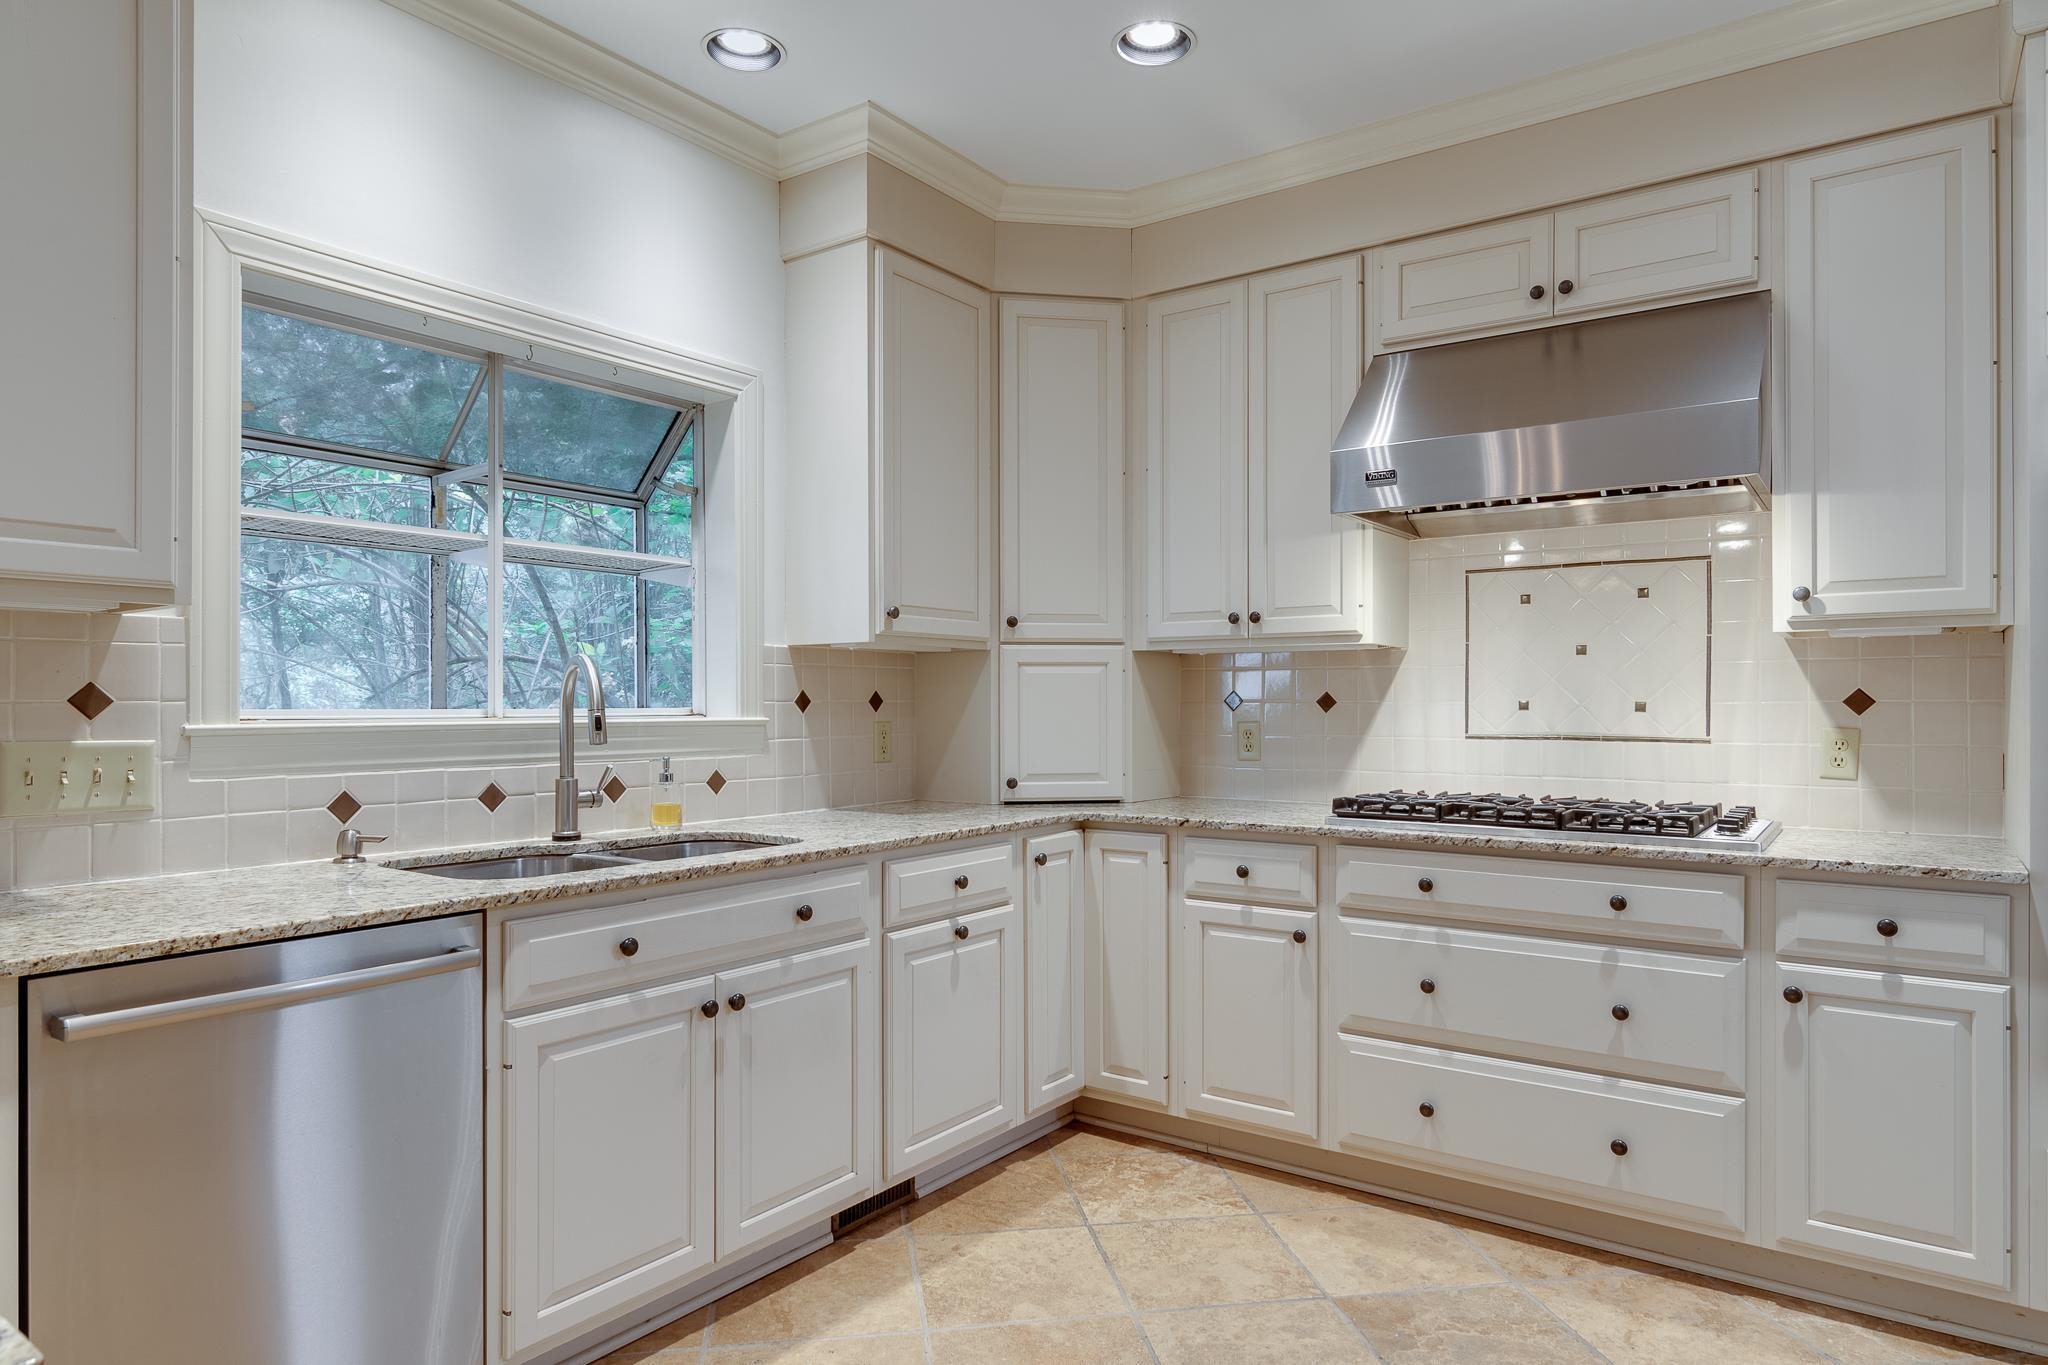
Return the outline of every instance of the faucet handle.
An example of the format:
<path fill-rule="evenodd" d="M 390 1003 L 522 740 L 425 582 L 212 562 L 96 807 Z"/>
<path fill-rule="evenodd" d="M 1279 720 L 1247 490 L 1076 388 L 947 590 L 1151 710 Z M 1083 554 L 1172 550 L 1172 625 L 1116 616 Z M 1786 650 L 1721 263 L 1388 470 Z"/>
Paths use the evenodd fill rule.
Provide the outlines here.
<path fill-rule="evenodd" d="M 344 827 L 337 835 L 334 864 L 359 864 L 366 861 L 362 853 L 362 846 L 384 842 L 388 836 L 374 836 L 364 834 L 352 827 Z"/>
<path fill-rule="evenodd" d="M 606 799 L 604 789 L 613 779 L 616 773 L 613 765 L 607 764 L 599 776 L 594 786 L 588 789 L 579 789 L 576 793 L 576 803 L 585 808 L 600 808 Z"/>
<path fill-rule="evenodd" d="M 595 790 L 602 795 L 608 785 L 616 775 L 614 765 L 606 764 L 595 785 Z"/>

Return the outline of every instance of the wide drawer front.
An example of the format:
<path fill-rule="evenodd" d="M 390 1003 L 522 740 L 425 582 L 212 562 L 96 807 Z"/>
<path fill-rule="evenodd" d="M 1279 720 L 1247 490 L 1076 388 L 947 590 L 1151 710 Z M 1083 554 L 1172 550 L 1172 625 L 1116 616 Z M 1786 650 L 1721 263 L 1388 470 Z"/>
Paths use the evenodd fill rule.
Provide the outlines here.
<path fill-rule="evenodd" d="M 1784 880 L 1776 884 L 1777 927 L 1775 948 L 1782 955 L 1891 967 L 2001 976 L 2008 975 L 2012 907 L 2008 896 Z"/>
<path fill-rule="evenodd" d="M 1403 1159 L 1723 1232 L 1741 1232 L 1746 1221 L 1744 1100 L 1381 1040 L 1340 1036 L 1336 1076 L 1340 1143 L 1349 1148 L 1378 1150 Z"/>
<path fill-rule="evenodd" d="M 1625 948 L 1345 916 L 1340 917 L 1336 959 L 1328 976 L 1341 1029 L 1358 1033 L 1393 1034 L 1447 1046 L 1508 1053 L 1547 1063 L 1621 1071 L 1671 1083 L 1740 1091 L 1745 1077 L 1746 966 L 1744 960 Z"/>
<path fill-rule="evenodd" d="M 596 908 L 520 919 L 506 923 L 503 1006 L 506 1011 L 633 986 L 717 963 L 778 954 L 855 933 L 864 926 L 872 894 L 868 869 L 859 867 Z"/>
<path fill-rule="evenodd" d="M 1016 848 L 1012 841 L 963 849 L 948 849 L 923 856 L 890 860 L 884 867 L 884 923 L 892 925 L 1012 903 L 1017 900 L 1019 877 Z"/>
<path fill-rule="evenodd" d="M 1184 842 L 1185 890 L 1189 896 L 1206 899 L 1251 902 L 1265 905 L 1315 907 L 1317 898 L 1315 846 L 1201 838 L 1190 838 Z"/>
<path fill-rule="evenodd" d="M 1744 886 L 1742 876 L 1607 866 L 1595 859 L 1570 864 L 1503 858 L 1341 850 L 1334 880 L 1339 909 L 1430 914 L 1494 920 L 1512 924 L 1739 949 L 1744 943 Z"/>

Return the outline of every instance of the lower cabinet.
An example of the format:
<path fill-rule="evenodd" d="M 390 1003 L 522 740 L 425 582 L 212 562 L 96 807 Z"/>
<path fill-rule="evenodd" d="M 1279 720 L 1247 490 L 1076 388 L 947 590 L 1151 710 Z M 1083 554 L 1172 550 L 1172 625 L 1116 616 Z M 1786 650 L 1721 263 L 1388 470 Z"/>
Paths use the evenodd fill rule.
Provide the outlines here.
<path fill-rule="evenodd" d="M 1167 852 L 1164 836 L 1092 830 L 1085 834 L 1086 884 L 1084 942 L 1087 1087 L 1118 1097 L 1168 1107 L 1169 1092 Z"/>
<path fill-rule="evenodd" d="M 1025 841 L 1026 1050 L 1025 1071 L 1025 1109 L 1032 1114 L 1069 1099 L 1082 1088 L 1085 1068 L 1083 994 L 1083 846 L 1081 833 L 1072 831 Z"/>
<path fill-rule="evenodd" d="M 1943 981 L 1894 973 L 1780 965 L 1775 984 L 1783 1025 L 1765 1034 L 1773 1132 L 1766 1138 L 1776 1192 L 1766 1200 L 1769 1239 L 1792 1250 L 1815 1249 L 1972 1284 L 2004 1288 L 2010 1279 L 2010 987 L 1997 984 Z"/>
<path fill-rule="evenodd" d="M 1179 1092 L 1185 1112 L 1234 1121 L 1313 1140 L 1317 1135 L 1318 934 L 1315 912 L 1188 901 L 1182 903 L 1178 936 L 1180 963 L 1176 1001 L 1180 1053 Z"/>
<path fill-rule="evenodd" d="M 888 1008 L 885 1089 L 885 1179 L 892 1184 L 1009 1127 L 1022 1116 L 1023 918 L 1016 906 L 1006 905 L 890 932 L 885 937 Z"/>

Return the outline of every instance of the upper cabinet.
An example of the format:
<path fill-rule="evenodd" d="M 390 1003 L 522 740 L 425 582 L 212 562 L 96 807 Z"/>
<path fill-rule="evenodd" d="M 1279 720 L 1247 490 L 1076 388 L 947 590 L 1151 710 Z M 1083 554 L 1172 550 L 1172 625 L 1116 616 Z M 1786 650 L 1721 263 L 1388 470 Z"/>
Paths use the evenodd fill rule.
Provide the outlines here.
<path fill-rule="evenodd" d="M 1422 339 L 1510 326 L 1750 283 L 1758 278 L 1756 172 L 1745 170 L 1625 195 L 1558 211 L 1401 243 L 1374 252 L 1375 350 L 1391 349 Z"/>
<path fill-rule="evenodd" d="M 1146 311 L 1147 433 L 1146 599 L 1148 636 L 1154 641 L 1238 641 L 1244 638 L 1246 544 L 1248 285 L 1240 281 L 1152 299 Z"/>
<path fill-rule="evenodd" d="M 786 266 L 788 342 L 786 617 L 791 645 L 985 645 L 991 638 L 993 494 L 990 299 L 984 291 L 900 253 L 860 240 L 799 258 Z M 866 459 L 848 451 L 866 432 Z"/>
<path fill-rule="evenodd" d="M 1783 283 L 1779 298 L 1784 330 L 1783 432 L 1773 520 L 1779 543 L 1773 618 L 1791 629 L 1997 624 L 2001 548 L 1995 335 L 1996 188 L 1992 119 L 1981 118 L 1846 147 L 1793 161 L 1785 167 Z"/>
<path fill-rule="evenodd" d="M 7 493 L 0 501 L 0 607 L 98 611 L 179 601 L 184 575 L 180 518 L 188 482 L 189 269 L 190 9 L 182 0 L 77 0 L 73 3 L 9 6 L 7 40 L 0 43 L 0 157 L 17 210 L 0 216 L 0 251 L 13 265 L 0 318 L 0 409 L 8 414 L 8 434 L 0 443 Z"/>

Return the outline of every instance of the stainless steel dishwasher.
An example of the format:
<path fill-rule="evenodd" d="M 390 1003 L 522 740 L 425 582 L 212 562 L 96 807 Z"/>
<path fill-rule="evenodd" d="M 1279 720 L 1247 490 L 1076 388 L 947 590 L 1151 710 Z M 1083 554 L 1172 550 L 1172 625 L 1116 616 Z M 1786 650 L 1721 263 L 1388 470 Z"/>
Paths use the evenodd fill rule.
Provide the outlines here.
<path fill-rule="evenodd" d="M 35 978 L 26 987 L 26 1330 L 52 1361 L 72 1365 L 478 1365 L 484 1355 L 481 922 L 470 915 Z"/>

